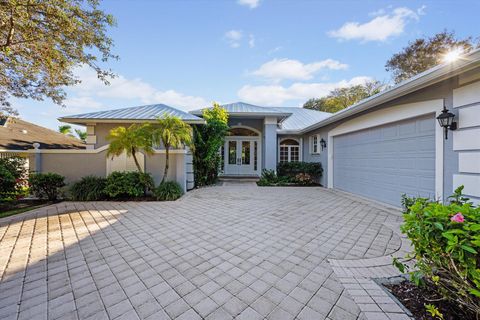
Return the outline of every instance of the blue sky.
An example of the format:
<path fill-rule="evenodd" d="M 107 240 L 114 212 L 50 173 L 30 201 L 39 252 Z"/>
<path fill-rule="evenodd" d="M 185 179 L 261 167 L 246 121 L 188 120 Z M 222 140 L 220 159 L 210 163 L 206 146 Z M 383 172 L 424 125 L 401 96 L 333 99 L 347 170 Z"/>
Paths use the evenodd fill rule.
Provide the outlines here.
<path fill-rule="evenodd" d="M 114 51 L 121 59 L 108 64 L 118 75 L 107 88 L 99 82 L 93 72 L 85 68 L 79 68 L 76 73 L 83 83 L 68 89 L 67 108 L 62 108 L 49 101 L 40 102 L 25 100 L 13 101 L 22 118 L 54 129 L 60 124 L 55 118 L 65 115 L 155 103 L 163 103 L 185 110 L 202 108 L 216 101 L 223 103 L 241 101 L 268 106 L 301 106 L 308 98 L 324 96 L 333 88 L 362 82 L 370 78 L 388 82 L 392 78 L 384 69 L 385 62 L 411 40 L 425 35 L 429 36 L 446 29 L 455 31 L 458 37 L 479 36 L 477 27 L 480 1 L 364 1 L 246 0 L 135 1 L 103 0 L 102 8 L 116 17 L 118 25 L 109 32 L 115 43 Z"/>

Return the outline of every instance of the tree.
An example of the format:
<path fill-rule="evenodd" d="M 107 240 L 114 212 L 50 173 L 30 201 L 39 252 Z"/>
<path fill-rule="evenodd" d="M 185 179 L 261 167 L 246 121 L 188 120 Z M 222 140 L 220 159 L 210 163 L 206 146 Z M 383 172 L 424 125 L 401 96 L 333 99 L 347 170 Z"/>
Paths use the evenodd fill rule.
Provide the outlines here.
<path fill-rule="evenodd" d="M 333 113 L 337 112 L 354 104 L 362 100 L 378 93 L 384 89 L 385 85 L 379 81 L 373 80 L 361 85 L 355 85 L 348 87 L 337 88 L 331 91 L 326 97 L 309 99 L 303 106 L 304 108 Z"/>
<path fill-rule="evenodd" d="M 161 183 L 163 183 L 167 177 L 169 166 L 169 152 L 171 148 L 179 148 L 184 145 L 188 146 L 192 146 L 192 129 L 190 125 L 186 123 L 178 117 L 166 114 L 156 120 L 158 121 L 152 131 L 153 142 L 157 145 L 163 144 L 166 156 L 166 162 L 164 172 Z"/>
<path fill-rule="evenodd" d="M 78 138 L 84 142 L 86 142 L 87 134 L 87 132 L 85 131 L 83 131 L 79 129 L 75 129 L 75 133 L 77 134 Z"/>
<path fill-rule="evenodd" d="M 17 114 L 8 101 L 12 97 L 42 100 L 49 98 L 55 103 L 61 105 L 66 97 L 64 87 L 73 85 L 81 82 L 73 74 L 72 70 L 76 67 L 86 65 L 94 69 L 101 80 L 108 84 L 108 78 L 114 75 L 110 70 L 104 70 L 98 65 L 99 61 L 104 62 L 117 57 L 110 52 L 114 42 L 106 34 L 107 28 L 115 25 L 114 17 L 99 10 L 99 0 L 52 0 L 48 1 L 12 0 L 1 0 L 0 5 L 0 117 Z"/>
<path fill-rule="evenodd" d="M 228 129 L 228 114 L 225 109 L 215 102 L 212 108 L 203 110 L 203 117 L 207 123 L 194 127 L 194 143 L 195 147 L 193 155 L 194 168 L 195 172 L 195 181 L 196 185 L 208 185 L 216 183 L 221 165 L 222 158 L 219 152 L 220 148 L 223 146 Z"/>
<path fill-rule="evenodd" d="M 142 151 L 146 154 L 153 154 L 152 141 L 150 133 L 150 128 L 148 124 L 143 125 L 133 124 L 127 128 L 128 127 L 118 127 L 110 130 L 107 140 L 110 142 L 107 153 L 107 156 L 119 156 L 125 152 L 127 156 L 133 157 L 136 166 L 139 172 L 143 172 L 136 156 L 138 152 Z"/>
<path fill-rule="evenodd" d="M 72 133 L 72 127 L 69 125 L 62 125 L 58 127 L 59 132 L 65 135 L 71 135 Z"/>
<path fill-rule="evenodd" d="M 433 67 L 441 63 L 447 53 L 453 50 L 458 50 L 465 53 L 470 51 L 476 47 L 479 47 L 479 43 L 475 44 L 472 38 L 456 39 L 454 32 L 448 32 L 446 30 L 429 38 L 420 38 L 410 42 L 407 47 L 403 48 L 401 52 L 393 55 L 387 62 L 385 66 L 386 70 L 393 73 L 393 79 L 395 83 L 399 83 Z"/>

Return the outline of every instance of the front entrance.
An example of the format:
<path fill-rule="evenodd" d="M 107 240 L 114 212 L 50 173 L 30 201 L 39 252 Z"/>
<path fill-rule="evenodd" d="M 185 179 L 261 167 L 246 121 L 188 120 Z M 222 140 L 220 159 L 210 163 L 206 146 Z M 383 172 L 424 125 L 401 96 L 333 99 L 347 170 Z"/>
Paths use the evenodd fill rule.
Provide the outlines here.
<path fill-rule="evenodd" d="M 224 147 L 222 148 L 223 168 L 223 175 L 246 176 L 258 176 L 261 170 L 260 165 L 260 140 L 258 135 L 242 136 L 235 136 L 231 135 L 226 137 Z M 232 134 L 236 132 L 235 130 L 231 130 Z M 245 134 L 244 129 L 240 133 Z"/>

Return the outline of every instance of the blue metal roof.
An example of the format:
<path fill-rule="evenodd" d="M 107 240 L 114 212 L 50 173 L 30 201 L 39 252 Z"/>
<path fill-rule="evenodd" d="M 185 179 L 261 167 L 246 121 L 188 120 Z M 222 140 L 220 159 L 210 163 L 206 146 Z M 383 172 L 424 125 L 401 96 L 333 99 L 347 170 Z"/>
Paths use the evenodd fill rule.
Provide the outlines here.
<path fill-rule="evenodd" d="M 156 104 L 152 105 L 138 106 L 118 109 L 80 114 L 67 116 L 59 118 L 60 121 L 81 123 L 84 120 L 154 120 L 166 114 L 178 117 L 185 121 L 202 121 L 202 119 L 194 115 L 177 109 L 163 104 Z"/>
<path fill-rule="evenodd" d="M 291 112 L 291 116 L 287 117 L 281 124 L 281 128 L 277 131 L 280 133 L 288 131 L 295 131 L 300 130 L 305 128 L 329 117 L 333 114 L 324 112 L 308 109 L 297 107 L 283 107 L 275 109 L 284 110 L 288 112 Z"/>

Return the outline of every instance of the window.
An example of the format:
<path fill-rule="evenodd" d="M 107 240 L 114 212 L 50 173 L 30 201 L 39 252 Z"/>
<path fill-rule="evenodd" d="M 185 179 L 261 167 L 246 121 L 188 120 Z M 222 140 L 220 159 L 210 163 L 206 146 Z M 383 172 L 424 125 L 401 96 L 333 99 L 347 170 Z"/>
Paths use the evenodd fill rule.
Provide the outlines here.
<path fill-rule="evenodd" d="M 231 128 L 227 134 L 229 136 L 258 136 L 258 133 L 246 128 L 236 127 L 238 128 Z"/>
<path fill-rule="evenodd" d="M 300 160 L 300 152 L 299 143 L 295 140 L 291 139 L 287 139 L 280 142 L 280 158 L 279 156 L 280 163 L 289 162 L 296 162 Z"/>
<path fill-rule="evenodd" d="M 313 154 L 320 154 L 320 135 L 317 134 L 317 135 L 310 136 L 310 153 Z"/>

